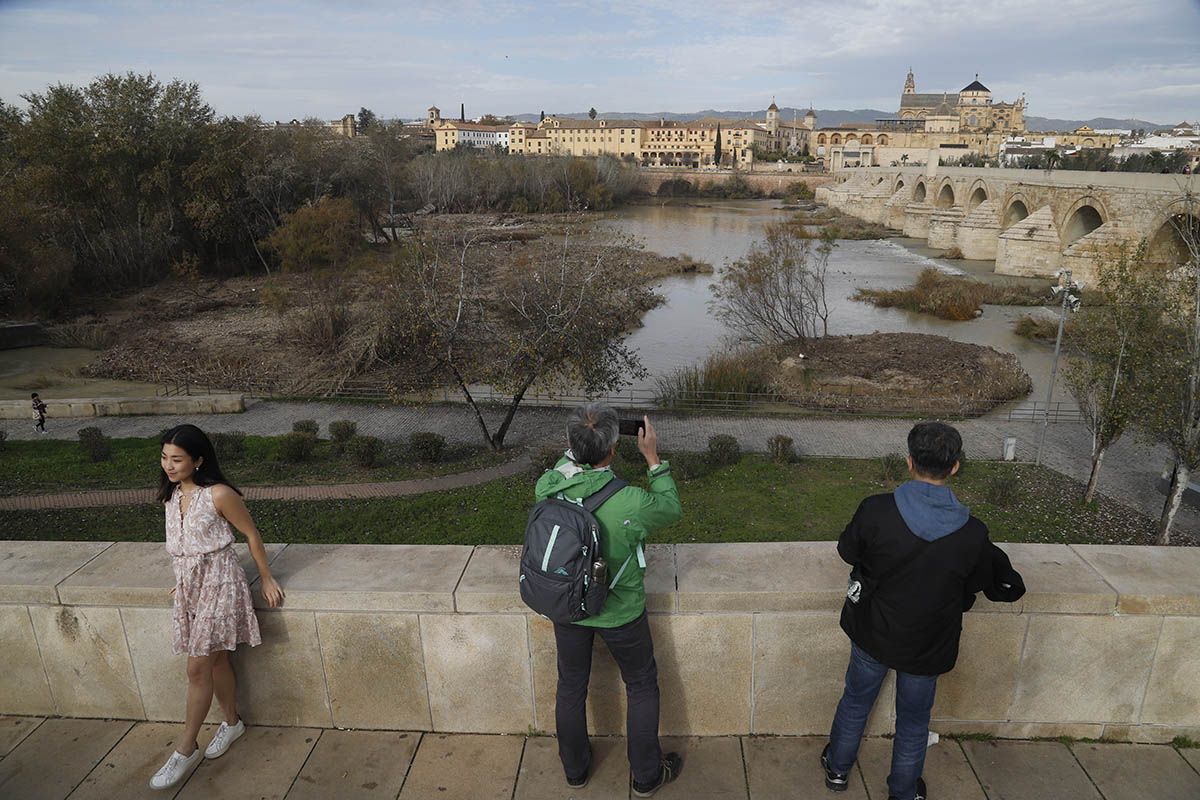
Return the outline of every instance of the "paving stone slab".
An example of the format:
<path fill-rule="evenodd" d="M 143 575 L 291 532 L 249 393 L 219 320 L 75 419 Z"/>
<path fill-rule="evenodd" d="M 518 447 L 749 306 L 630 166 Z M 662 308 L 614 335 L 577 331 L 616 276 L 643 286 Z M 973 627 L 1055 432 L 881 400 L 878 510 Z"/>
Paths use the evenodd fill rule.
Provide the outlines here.
<path fill-rule="evenodd" d="M 1055 742 L 980 741 L 965 741 L 962 746 L 983 788 L 990 800 L 1022 800 L 1026 798 L 1043 798 L 1057 800 L 1103 800 L 1088 776 L 1065 745 Z"/>
<path fill-rule="evenodd" d="M 793 800 L 833 796 L 824 785 L 824 774 L 819 762 L 820 755 L 827 741 L 826 737 L 747 737 L 743 739 L 745 751 L 745 762 L 749 780 L 749 795 L 754 800 Z M 845 800 L 869 800 L 859 769 L 850 772 L 848 789 L 836 796 Z"/>
<path fill-rule="evenodd" d="M 287 796 L 288 800 L 384 800 L 393 800 L 399 792 L 421 737 L 420 733 L 375 731 L 325 730 L 301 770 Z"/>
<path fill-rule="evenodd" d="M 1149 797 L 1158 800 L 1193 800 L 1200 797 L 1200 776 L 1180 755 L 1174 748 L 1167 745 L 1132 744 L 1078 743 L 1072 747 L 1074 754 L 1106 800 L 1144 800 Z"/>
<path fill-rule="evenodd" d="M 136 725 L 113 747 L 70 796 L 70 800 L 146 800 L 175 797 L 186 781 L 169 790 L 155 790 L 149 787 L 149 780 L 173 752 L 175 740 L 181 730 L 179 724 L 163 723 L 141 723 Z M 199 748 L 205 748 L 216 727 L 209 725 L 202 728 L 198 742 Z"/>
<path fill-rule="evenodd" d="M 459 612 L 474 613 L 532 613 L 520 598 L 517 582 L 521 545 L 481 545 L 476 547 L 455 592 L 456 607 Z M 651 612 L 669 612 L 675 610 L 675 568 L 674 545 L 651 545 L 646 547 L 647 565 L 645 580 L 647 610 Z"/>
<path fill-rule="evenodd" d="M 558 751 L 557 739 L 552 737 L 532 737 L 527 739 L 518 776 L 514 800 L 629 800 L 629 769 L 626 752 L 626 739 L 618 737 L 594 737 L 590 740 L 592 749 L 592 765 L 587 786 L 582 789 L 571 789 L 567 784 Z"/>
<path fill-rule="evenodd" d="M 524 737 L 474 734 L 425 734 L 422 739 L 398 800 L 511 800 L 524 746 Z"/>
<path fill-rule="evenodd" d="M 1139 721 L 1148 724 L 1179 725 L 1200 725 L 1200 660 L 1197 656 L 1197 644 L 1200 640 L 1200 617 L 1167 617 L 1163 622 Z"/>
<path fill-rule="evenodd" d="M 470 546 L 444 545 L 350 545 L 292 544 L 272 564 L 272 573 L 287 593 L 285 607 L 295 609 L 362 611 L 425 611 L 448 612 L 454 610 L 454 592 L 472 551 Z M 262 601 L 256 591 L 256 604 Z"/>
<path fill-rule="evenodd" d="M 678 608 L 683 612 L 741 611 L 759 612 L 839 610 L 844 600 L 846 581 L 850 568 L 840 559 L 833 542 L 784 542 L 764 543 L 678 544 L 675 549 L 678 578 Z"/>
<path fill-rule="evenodd" d="M 39 717 L 15 716 L 0 716 L 0 758 L 6 755 L 43 722 L 43 718 Z"/>
<path fill-rule="evenodd" d="M 45 721 L 0 762 L 0 797 L 24 800 L 62 800 L 81 782 L 132 726 L 130 722 L 122 721 L 79 719 L 51 719 Z"/>
<path fill-rule="evenodd" d="M 1073 549 L 1086 561 L 1119 593 L 1118 608 L 1122 613 L 1133 614 L 1200 615 L 1200 593 L 1196 585 L 1196 575 L 1200 574 L 1200 548 L 1176 547 L 1155 547 L 1140 545 L 1074 545 Z"/>
<path fill-rule="evenodd" d="M 1106 582 L 1097 571 L 1067 544 L 1005 543 L 999 545 L 1009 556 L 1014 567 L 1023 577 L 1028 592 L 1021 600 L 1012 604 L 992 604 L 1032 613 L 1110 614 L 1115 610 L 1118 597 L 1116 590 Z"/>
<path fill-rule="evenodd" d="M 180 800 L 283 800 L 319 738 L 321 731 L 307 728 L 281 728 L 248 726 L 244 735 L 219 759 L 204 759 L 176 797 Z"/>
<path fill-rule="evenodd" d="M 965 755 L 957 742 L 952 740 L 944 740 L 927 749 L 926 759 L 922 775 L 926 782 L 930 796 L 958 800 L 987 800 Z M 864 739 L 859 751 L 858 764 L 870 797 L 883 799 L 888 797 L 887 779 L 891 769 L 892 739 Z"/>
<path fill-rule="evenodd" d="M 1200 748 L 1187 748 L 1177 750 L 1183 758 L 1188 761 L 1197 772 L 1200 773 Z"/>
<path fill-rule="evenodd" d="M 654 796 L 666 800 L 744 800 L 747 795 L 747 786 L 740 738 L 734 737 L 671 737 L 662 739 L 661 745 L 664 752 L 678 752 L 683 758 L 683 768 L 678 778 L 658 791 Z"/>
<path fill-rule="evenodd" d="M 176 585 L 170 556 L 161 542 L 117 542 L 88 563 L 59 585 L 58 594 L 63 604 L 78 605 L 171 607 L 173 602 L 170 591 Z M 246 544 L 235 544 L 239 559 L 251 584 L 258 578 L 258 571 Z M 269 563 L 287 547 L 283 544 L 274 543 L 265 545 Z"/>
<path fill-rule="evenodd" d="M 59 602 L 56 586 L 110 546 L 109 542 L 33 541 L 0 540 L 0 603 L 28 603 L 55 604 Z"/>

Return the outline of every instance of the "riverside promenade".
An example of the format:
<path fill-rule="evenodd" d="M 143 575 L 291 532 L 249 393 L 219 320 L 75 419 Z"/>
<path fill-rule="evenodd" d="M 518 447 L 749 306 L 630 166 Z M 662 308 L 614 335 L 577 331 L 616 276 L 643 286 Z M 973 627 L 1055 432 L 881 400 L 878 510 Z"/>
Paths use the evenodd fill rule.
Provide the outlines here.
<path fill-rule="evenodd" d="M 204 762 L 176 789 L 155 793 L 146 783 L 170 750 L 178 725 L 90 719 L 0 717 L 0 796 L 30 800 L 133 800 L 137 798 L 337 800 L 568 800 L 630 798 L 624 740 L 618 736 L 593 738 L 594 767 L 590 783 L 584 790 L 569 790 L 563 779 L 554 737 L 453 734 L 270 727 L 251 727 L 223 758 Z M 1171 746 L 1090 742 L 943 740 L 930 748 L 924 772 L 931 797 L 960 800 L 1194 800 L 1200 796 L 1200 749 L 1177 749 Z M 891 741 L 880 737 L 865 740 L 847 792 L 836 795 L 825 789 L 817 760 L 825 740 L 821 737 L 693 737 L 664 739 L 664 745 L 683 752 L 686 764 L 680 779 L 655 795 L 666 800 L 885 800 Z M 210 725 L 200 733 L 202 748 L 213 731 Z"/>
<path fill-rule="evenodd" d="M 276 435 L 290 431 L 294 421 L 316 419 L 324 432 L 331 421 L 346 419 L 356 421 L 358 433 L 396 441 L 421 430 L 439 433 L 452 443 L 482 443 L 482 436 L 471 409 L 459 404 L 404 406 L 353 403 L 246 401 L 245 412 L 177 417 L 169 415 L 84 418 L 53 418 L 48 421 L 48 438 L 75 439 L 80 428 L 96 425 L 111 437 L 154 436 L 164 428 L 188 420 L 210 431 L 241 431 L 254 435 Z M 903 452 L 912 420 L 881 418 L 771 416 L 657 413 L 653 417 L 662 450 L 705 450 L 709 436 L 720 433 L 734 435 L 746 450 L 765 451 L 770 437 L 781 434 L 794 438 L 798 452 L 802 455 L 867 458 Z M 1157 520 L 1165 500 L 1155 485 L 1171 458 L 1165 448 L 1145 444 L 1129 433 L 1109 449 L 1101 475 L 1100 492 Z M 999 459 L 1006 436 L 1017 438 L 1016 458 L 1021 461 L 1034 461 L 1042 424 L 1011 420 L 994 414 L 980 418 L 956 421 L 968 458 Z M 1045 465 L 1080 482 L 1088 480 L 1091 440 L 1085 427 L 1077 423 L 1052 423 L 1048 429 L 1042 460 Z M 527 406 L 517 411 L 505 444 L 534 447 L 549 446 L 563 441 L 566 409 Z M 1176 518 L 1176 531 L 1200 540 L 1200 512 L 1185 506 Z M 0 425 L 13 440 L 39 437 L 27 420 L 2 420 Z M 500 423 L 501 412 L 490 409 L 484 412 L 492 431 Z"/>

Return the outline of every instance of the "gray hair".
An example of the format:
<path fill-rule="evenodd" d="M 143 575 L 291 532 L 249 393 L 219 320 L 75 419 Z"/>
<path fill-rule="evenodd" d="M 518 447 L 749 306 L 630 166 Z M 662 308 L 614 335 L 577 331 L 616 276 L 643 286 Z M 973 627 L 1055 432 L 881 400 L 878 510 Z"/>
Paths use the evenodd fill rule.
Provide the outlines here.
<path fill-rule="evenodd" d="M 619 439 L 619 419 L 615 409 L 597 402 L 592 402 L 575 409 L 567 423 L 567 438 L 575 461 L 580 464 L 595 465 L 605 460 Z"/>

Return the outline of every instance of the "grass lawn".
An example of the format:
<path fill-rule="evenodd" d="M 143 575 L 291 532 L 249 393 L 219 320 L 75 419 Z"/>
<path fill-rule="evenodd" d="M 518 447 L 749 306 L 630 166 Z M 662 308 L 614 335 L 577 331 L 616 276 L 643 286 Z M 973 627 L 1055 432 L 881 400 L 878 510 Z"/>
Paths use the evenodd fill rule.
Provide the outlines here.
<path fill-rule="evenodd" d="M 777 464 L 754 454 L 735 465 L 711 469 L 700 464 L 697 455 L 680 459 L 678 477 L 685 519 L 653 537 L 656 542 L 706 542 L 835 540 L 864 496 L 892 489 L 895 483 L 884 478 L 880 460 L 807 458 L 793 464 Z M 515 544 L 521 542 L 535 476 L 531 474 L 493 482 L 482 487 L 383 500 L 295 501 L 255 501 L 249 505 L 266 541 L 301 543 Z M 1091 508 L 1079 505 L 1081 484 L 1043 467 L 972 461 L 951 483 L 957 494 L 989 527 L 996 541 L 1075 543 L 1151 543 L 1154 521 L 1106 498 Z M 113 540 L 162 541 L 163 513 L 159 507 L 136 507 L 0 513 L 0 536 L 17 539 Z M 619 460 L 615 469 L 628 479 L 643 479 L 644 471 Z"/>
<path fill-rule="evenodd" d="M 429 477 L 493 466 L 515 457 L 511 452 L 498 454 L 484 448 L 449 448 L 438 463 L 419 463 L 403 444 L 383 442 L 378 467 L 361 467 L 348 456 L 335 454 L 332 442 L 320 439 L 310 460 L 299 463 L 284 462 L 278 455 L 279 437 L 246 436 L 243 456 L 229 460 L 217 451 L 223 471 L 237 486 L 374 482 Z M 0 495 L 36 494 L 96 489 L 157 487 L 160 447 L 156 438 L 111 438 L 112 456 L 108 461 L 92 462 L 85 455 L 78 441 L 62 440 L 8 441 L 0 452 Z"/>

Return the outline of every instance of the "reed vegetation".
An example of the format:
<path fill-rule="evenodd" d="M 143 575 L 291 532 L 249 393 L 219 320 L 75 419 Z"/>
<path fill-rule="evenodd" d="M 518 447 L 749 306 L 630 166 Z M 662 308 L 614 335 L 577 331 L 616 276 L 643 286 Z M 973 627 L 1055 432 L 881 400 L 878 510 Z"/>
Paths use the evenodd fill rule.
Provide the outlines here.
<path fill-rule="evenodd" d="M 1046 303 L 1047 295 L 1043 290 L 1027 287 L 990 284 L 944 273 L 934 268 L 927 268 L 921 272 L 913 286 L 906 289 L 857 289 L 854 299 L 885 308 L 900 308 L 953 321 L 970 320 L 977 316 L 984 304 L 1000 305 L 1035 306 Z"/>

